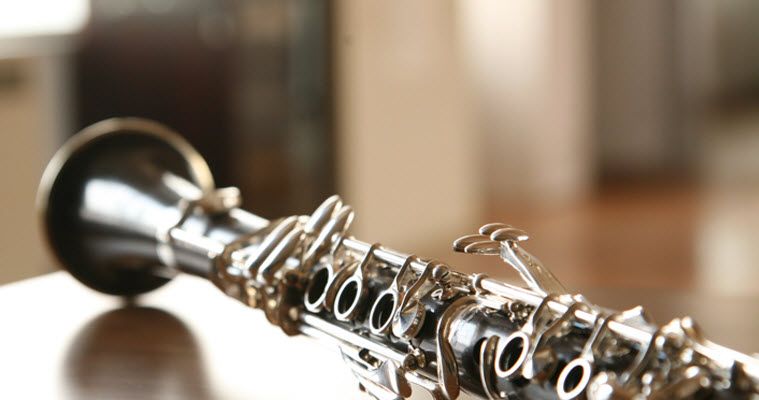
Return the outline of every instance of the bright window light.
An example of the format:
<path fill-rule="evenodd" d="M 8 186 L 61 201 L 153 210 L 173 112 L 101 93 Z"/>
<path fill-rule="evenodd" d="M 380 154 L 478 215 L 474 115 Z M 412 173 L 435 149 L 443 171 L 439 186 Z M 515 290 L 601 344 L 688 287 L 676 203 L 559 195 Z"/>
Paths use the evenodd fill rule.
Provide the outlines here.
<path fill-rule="evenodd" d="M 75 33 L 83 27 L 89 17 L 90 9 L 88 0 L 0 0 L 0 37 L 18 37 Z"/>

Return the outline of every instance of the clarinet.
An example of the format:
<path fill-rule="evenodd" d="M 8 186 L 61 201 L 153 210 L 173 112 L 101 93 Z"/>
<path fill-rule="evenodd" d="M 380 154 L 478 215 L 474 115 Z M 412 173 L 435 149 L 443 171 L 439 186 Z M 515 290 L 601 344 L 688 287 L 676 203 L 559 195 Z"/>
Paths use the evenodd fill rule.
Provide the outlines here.
<path fill-rule="evenodd" d="M 91 126 L 69 139 L 51 160 L 42 177 L 37 202 L 47 241 L 60 264 L 86 286 L 111 295 L 135 296 L 159 287 L 181 272 L 205 278 L 230 297 L 264 312 L 267 319 L 288 335 L 304 335 L 335 345 L 363 392 L 376 399 L 405 399 L 415 390 L 427 391 L 435 399 L 456 400 L 462 393 L 484 399 L 759 399 L 759 359 L 707 341 L 694 321 L 686 316 L 657 326 L 641 307 L 619 312 L 592 304 L 582 296 L 569 293 L 548 269 L 521 247 L 528 235 L 507 224 L 491 223 L 453 242 L 453 250 L 467 254 L 497 256 L 521 275 L 526 288 L 503 283 L 481 274 L 462 274 L 444 263 L 362 242 L 347 234 L 355 212 L 336 195 L 327 199 L 310 215 L 267 220 L 239 208 L 241 195 L 236 188 L 216 188 L 210 170 L 201 156 L 180 135 L 153 121 L 130 118 L 106 120 Z"/>

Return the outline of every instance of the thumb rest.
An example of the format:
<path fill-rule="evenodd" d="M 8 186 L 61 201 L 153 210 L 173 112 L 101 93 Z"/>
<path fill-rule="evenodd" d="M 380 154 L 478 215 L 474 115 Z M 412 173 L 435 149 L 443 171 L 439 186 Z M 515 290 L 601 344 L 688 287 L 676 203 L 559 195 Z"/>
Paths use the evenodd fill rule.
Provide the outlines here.
<path fill-rule="evenodd" d="M 330 197 L 309 216 L 295 216 L 269 221 L 240 209 L 239 191 L 234 188 L 216 189 L 208 167 L 198 153 L 178 135 L 156 123 L 138 119 L 111 119 L 91 126 L 69 140 L 53 158 L 43 176 L 38 195 L 38 206 L 49 244 L 63 266 L 83 284 L 105 293 L 132 296 L 160 287 L 180 271 L 208 279 L 229 296 L 264 312 L 268 320 L 289 335 L 303 334 L 336 345 L 362 390 L 378 400 L 408 398 L 414 387 L 425 389 L 434 399 L 455 399 L 463 392 L 486 399 L 680 399 L 693 398 L 756 399 L 759 392 L 759 359 L 708 342 L 691 318 L 676 319 L 661 327 L 639 307 L 618 313 L 589 303 L 583 296 L 570 294 L 542 264 L 520 246 L 529 237 L 523 231 L 504 224 L 488 224 L 452 243 L 455 252 L 496 256 L 519 273 L 528 288 L 505 284 L 481 274 L 461 274 L 441 262 L 397 252 L 350 237 L 347 233 L 355 212 L 337 196 Z"/>

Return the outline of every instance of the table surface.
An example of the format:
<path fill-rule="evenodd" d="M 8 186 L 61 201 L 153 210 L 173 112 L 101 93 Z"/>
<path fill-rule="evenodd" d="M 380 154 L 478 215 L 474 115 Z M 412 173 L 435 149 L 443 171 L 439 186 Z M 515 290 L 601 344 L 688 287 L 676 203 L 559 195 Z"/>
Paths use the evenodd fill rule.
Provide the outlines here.
<path fill-rule="evenodd" d="M 352 399 L 357 397 L 356 385 L 334 350 L 305 337 L 287 337 L 268 323 L 260 312 L 248 309 L 223 295 L 208 282 L 194 277 L 180 276 L 164 287 L 131 303 L 88 290 L 62 271 L 0 287 L 0 378 L 0 398 L 71 399 L 289 399 L 297 398 Z M 715 296 L 667 290 L 589 290 L 585 293 L 596 303 L 621 307 L 642 302 L 660 320 L 688 312 L 700 321 L 711 338 L 745 351 L 755 351 L 759 326 L 754 309 L 757 303 L 755 297 Z"/>

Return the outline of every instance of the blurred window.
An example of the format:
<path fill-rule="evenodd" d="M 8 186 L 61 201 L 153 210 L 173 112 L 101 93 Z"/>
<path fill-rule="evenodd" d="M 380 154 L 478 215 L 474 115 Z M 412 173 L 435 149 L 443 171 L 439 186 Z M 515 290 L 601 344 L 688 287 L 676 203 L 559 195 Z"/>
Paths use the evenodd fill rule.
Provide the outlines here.
<path fill-rule="evenodd" d="M 83 28 L 89 17 L 89 2 L 85 0 L 0 0 L 0 38 L 9 37 L 37 36 L 74 33 Z"/>

